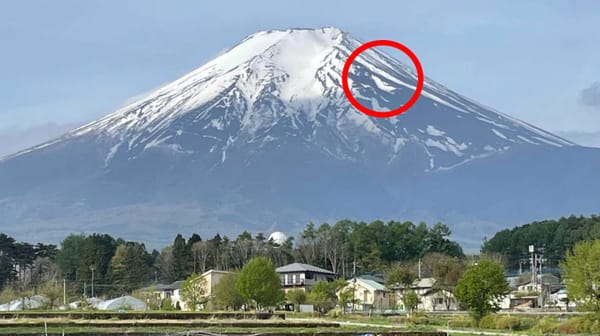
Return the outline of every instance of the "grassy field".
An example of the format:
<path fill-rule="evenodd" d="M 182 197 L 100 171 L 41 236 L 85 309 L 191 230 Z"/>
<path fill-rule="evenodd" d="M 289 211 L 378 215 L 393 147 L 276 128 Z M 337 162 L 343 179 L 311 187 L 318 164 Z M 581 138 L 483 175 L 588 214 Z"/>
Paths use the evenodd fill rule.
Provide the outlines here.
<path fill-rule="evenodd" d="M 144 333 L 149 334 L 184 334 L 188 333 L 193 334 L 194 331 L 208 332 L 218 334 L 243 334 L 290 335 L 336 335 L 340 336 L 366 334 L 385 334 L 391 332 L 390 328 L 378 327 L 347 326 L 331 327 L 315 327 L 311 328 L 299 327 L 279 327 L 275 328 L 266 326 L 251 328 L 227 327 L 206 327 L 202 329 L 172 326 L 150 327 L 138 326 L 118 327 L 100 328 L 90 325 L 78 327 L 48 327 L 47 329 L 49 334 L 87 334 L 91 335 L 108 334 L 127 334 L 136 333 L 140 334 Z M 43 334 L 45 327 L 36 325 L 35 327 L 4 327 L 0 329 L 0 334 Z M 426 330 L 393 330 L 399 332 L 424 331 Z M 416 335 L 421 333 L 415 333 L 411 335 Z"/>
<path fill-rule="evenodd" d="M 600 334 L 600 317 L 594 315 L 566 316 L 516 316 L 503 314 L 491 315 L 483 319 L 479 328 L 475 328 L 472 320 L 466 315 L 416 314 L 410 318 L 403 316 L 386 317 L 380 316 L 340 315 L 321 317 L 314 314 L 287 314 L 284 320 L 278 317 L 267 320 L 252 319 L 250 314 L 247 318 L 228 319 L 208 318 L 186 313 L 179 313 L 175 319 L 150 318 L 153 314 L 145 315 L 131 315 L 124 318 L 122 314 L 107 318 L 110 314 L 100 318 L 92 312 L 86 312 L 87 318 L 65 314 L 61 317 L 47 318 L 40 314 L 27 313 L 9 318 L 0 318 L 0 334 L 25 335 L 42 334 L 47 326 L 49 334 L 59 335 L 63 333 L 74 335 L 122 335 L 126 334 L 143 335 L 184 335 L 193 331 L 201 331 L 219 334 L 258 334 L 281 335 L 330 335 L 347 336 L 371 333 L 384 335 L 399 332 L 414 332 L 413 335 L 419 334 L 426 335 L 436 331 L 448 331 L 450 335 L 552 335 L 565 334 L 596 335 Z M 212 317 L 220 316 L 216 313 L 210 313 Z"/>

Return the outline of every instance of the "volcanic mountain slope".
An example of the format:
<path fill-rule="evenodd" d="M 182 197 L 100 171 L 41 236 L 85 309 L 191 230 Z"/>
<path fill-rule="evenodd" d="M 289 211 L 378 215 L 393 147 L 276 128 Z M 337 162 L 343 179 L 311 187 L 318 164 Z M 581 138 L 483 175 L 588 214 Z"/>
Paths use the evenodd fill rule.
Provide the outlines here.
<path fill-rule="evenodd" d="M 415 106 L 398 118 L 371 118 L 352 108 L 343 93 L 340 74 L 346 59 L 362 42 L 335 28 L 258 32 L 189 74 L 99 120 L 72 131 L 55 140 L 0 160 L 0 226 L 17 235 L 40 234 L 55 238 L 73 230 L 102 231 L 155 241 L 172 236 L 173 230 L 236 234 L 240 228 L 265 231 L 275 227 L 292 231 L 310 220 L 328 220 L 349 217 L 364 219 L 385 218 L 447 220 L 461 241 L 477 240 L 499 226 L 542 217 L 594 211 L 600 197 L 592 188 L 599 186 L 593 167 L 599 167 L 599 151 L 582 147 L 465 98 L 428 78 L 422 94 Z M 394 109 L 406 102 L 414 91 L 417 76 L 408 66 L 373 48 L 359 56 L 351 68 L 349 83 L 355 96 L 363 105 L 382 111 Z M 486 224 L 475 230 L 464 228 L 473 223 Z"/>

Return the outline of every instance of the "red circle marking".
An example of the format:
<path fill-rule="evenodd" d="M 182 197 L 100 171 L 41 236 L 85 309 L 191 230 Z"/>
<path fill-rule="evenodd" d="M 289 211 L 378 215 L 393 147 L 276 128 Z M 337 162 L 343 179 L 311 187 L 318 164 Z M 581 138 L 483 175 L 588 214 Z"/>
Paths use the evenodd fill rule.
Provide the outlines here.
<path fill-rule="evenodd" d="M 351 53 L 344 66 L 342 73 L 342 84 L 344 92 L 351 104 L 360 111 L 370 116 L 384 118 L 395 116 L 400 114 L 406 111 L 416 103 L 421 93 L 424 83 L 424 76 L 422 67 L 416 55 L 407 47 L 400 43 L 389 40 L 375 40 L 364 44 Z M 378 46 L 386 46 L 398 49 L 405 53 L 412 61 L 417 71 L 417 85 L 415 91 L 409 100 L 402 106 L 397 109 L 385 112 L 372 110 L 364 106 L 357 101 L 352 94 L 348 82 L 348 78 L 350 67 L 354 60 L 363 52 L 370 48 Z"/>

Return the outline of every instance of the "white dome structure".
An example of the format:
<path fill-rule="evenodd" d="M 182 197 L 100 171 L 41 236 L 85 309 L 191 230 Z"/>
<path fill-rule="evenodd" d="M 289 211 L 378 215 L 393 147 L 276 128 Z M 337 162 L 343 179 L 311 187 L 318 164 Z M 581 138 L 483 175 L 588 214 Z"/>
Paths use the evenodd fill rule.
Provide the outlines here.
<path fill-rule="evenodd" d="M 275 244 L 282 245 L 286 242 L 287 238 L 287 237 L 284 233 L 277 231 L 272 233 L 271 233 L 268 239 L 273 241 Z"/>

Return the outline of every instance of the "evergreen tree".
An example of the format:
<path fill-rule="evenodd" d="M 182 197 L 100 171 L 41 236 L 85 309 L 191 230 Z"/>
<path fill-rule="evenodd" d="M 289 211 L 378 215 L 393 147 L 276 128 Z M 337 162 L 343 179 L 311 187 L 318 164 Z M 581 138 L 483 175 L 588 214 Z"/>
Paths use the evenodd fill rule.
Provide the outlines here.
<path fill-rule="evenodd" d="M 82 267 L 85 248 L 85 243 L 86 237 L 81 234 L 71 234 L 64 239 L 61 243 L 61 248 L 56 257 L 56 261 L 60 268 L 64 277 L 68 280 L 72 281 L 76 281 L 80 275 L 79 271 Z"/>
<path fill-rule="evenodd" d="M 173 259 L 173 275 L 175 279 L 180 280 L 185 279 L 192 273 L 189 271 L 190 259 L 190 254 L 185 240 L 181 234 L 177 234 L 174 240 L 173 245 L 172 251 Z"/>
<path fill-rule="evenodd" d="M 0 291 L 2 291 L 7 283 L 8 283 L 16 279 L 16 272 L 14 266 L 13 261 L 15 246 L 15 240 L 3 233 L 0 233 Z"/>
<path fill-rule="evenodd" d="M 115 253 L 110 263 L 110 277 L 114 285 L 118 286 L 120 294 L 130 293 L 135 289 L 140 288 L 147 284 L 149 280 L 149 266 L 147 263 L 148 259 L 144 244 L 132 242 L 127 242 L 118 246 Z"/>
<path fill-rule="evenodd" d="M 115 254 L 117 246 L 116 241 L 113 237 L 107 234 L 97 234 L 95 233 L 86 237 L 83 246 L 83 251 L 81 256 L 79 268 L 78 272 L 80 281 L 84 281 L 88 284 L 91 284 L 92 280 L 92 272 L 93 270 L 94 284 L 103 284 L 109 281 L 107 277 L 109 270 L 109 266 L 112 258 Z M 103 287 L 99 286 L 94 286 L 95 290 L 94 295 L 102 294 Z"/>

